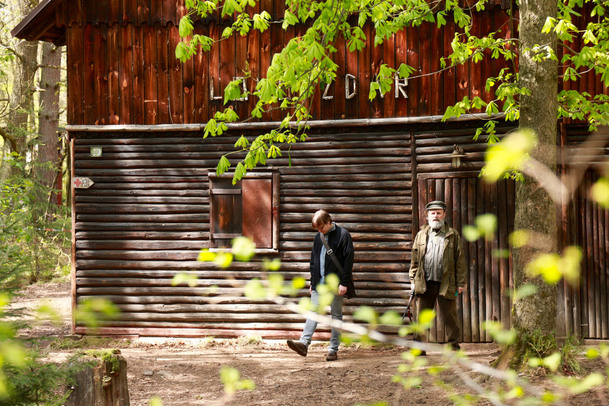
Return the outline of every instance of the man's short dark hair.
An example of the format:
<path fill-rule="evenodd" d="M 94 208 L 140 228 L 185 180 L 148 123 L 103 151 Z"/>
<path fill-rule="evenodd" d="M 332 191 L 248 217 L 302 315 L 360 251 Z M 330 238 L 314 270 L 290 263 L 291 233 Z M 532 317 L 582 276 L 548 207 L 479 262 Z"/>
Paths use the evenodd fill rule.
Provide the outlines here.
<path fill-rule="evenodd" d="M 332 223 L 332 218 L 328 212 L 322 209 L 316 212 L 313 216 L 312 221 L 312 225 L 314 229 L 316 229 L 328 223 Z"/>

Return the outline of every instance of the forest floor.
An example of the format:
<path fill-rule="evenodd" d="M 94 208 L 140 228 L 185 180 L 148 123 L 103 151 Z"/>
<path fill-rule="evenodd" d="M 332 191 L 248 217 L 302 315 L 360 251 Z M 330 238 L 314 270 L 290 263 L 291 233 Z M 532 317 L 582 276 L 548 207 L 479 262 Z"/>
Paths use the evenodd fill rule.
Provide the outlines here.
<path fill-rule="evenodd" d="M 449 369 L 434 377 L 430 364 L 442 365 L 445 361 L 441 352 L 429 352 L 425 360 L 428 364 L 402 376 L 419 376 L 423 380 L 410 389 L 405 389 L 401 384 L 391 381 L 404 361 L 402 355 L 407 349 L 401 347 L 350 345 L 340 349 L 338 362 L 326 362 L 327 345 L 314 342 L 307 357 L 302 357 L 288 349 L 284 342 L 268 342 L 246 339 L 228 340 L 139 338 L 135 339 L 83 338 L 70 335 L 70 303 L 68 282 L 29 286 L 12 304 L 12 308 L 20 308 L 31 315 L 26 317 L 28 327 L 21 330 L 20 336 L 43 351 L 47 360 L 59 361 L 76 352 L 94 348 L 106 348 L 119 349 L 127 361 L 127 372 L 130 402 L 132 406 L 150 405 L 150 398 L 159 397 L 164 405 L 240 405 L 370 405 L 383 400 L 388 405 L 451 405 L 456 403 L 450 394 L 462 394 L 473 391 L 463 383 L 464 369 Z M 571 395 L 553 383 L 550 376 L 541 369 L 536 369 L 520 375 L 535 386 L 563 396 L 562 405 L 609 405 L 609 392 L 607 386 L 579 395 Z M 242 379 L 250 379 L 256 384 L 255 390 L 241 390 L 230 396 L 226 394 L 220 378 L 221 367 L 233 367 L 239 371 Z M 499 354 L 499 348 L 492 344 L 463 344 L 461 348 L 470 360 L 487 367 Z M 38 321 L 31 311 L 42 303 L 50 305 L 60 316 L 58 322 Z M 502 385 L 493 379 L 470 373 L 471 381 L 482 387 L 498 390 Z M 606 365 L 600 360 L 590 361 L 581 357 L 585 373 L 595 370 L 604 372 Z M 476 404 L 491 405 L 491 401 L 483 400 Z M 504 404 L 517 404 L 513 399 Z"/>

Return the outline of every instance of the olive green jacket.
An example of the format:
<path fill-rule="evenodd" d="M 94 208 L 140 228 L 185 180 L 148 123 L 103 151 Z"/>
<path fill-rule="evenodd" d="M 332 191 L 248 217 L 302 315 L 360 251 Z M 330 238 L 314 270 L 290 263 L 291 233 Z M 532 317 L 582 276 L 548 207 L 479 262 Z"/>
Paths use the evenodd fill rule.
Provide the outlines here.
<path fill-rule="evenodd" d="M 445 223 L 442 229 L 446 232 L 445 239 L 445 244 L 443 256 L 443 268 L 444 270 L 440 286 L 439 294 L 445 298 L 455 300 L 458 287 L 465 287 L 467 279 L 467 269 L 459 233 Z M 409 273 L 410 279 L 414 284 L 415 294 L 423 294 L 427 290 L 424 266 L 425 253 L 430 229 L 430 225 L 424 225 L 415 237 L 412 248 L 411 265 Z"/>

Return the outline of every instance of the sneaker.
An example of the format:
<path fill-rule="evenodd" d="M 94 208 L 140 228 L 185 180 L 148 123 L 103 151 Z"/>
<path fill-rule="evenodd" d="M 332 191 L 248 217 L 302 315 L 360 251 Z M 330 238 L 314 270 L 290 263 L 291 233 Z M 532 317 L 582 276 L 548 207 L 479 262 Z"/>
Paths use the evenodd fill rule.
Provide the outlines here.
<path fill-rule="evenodd" d="M 300 355 L 304 357 L 306 357 L 308 350 L 307 346 L 299 341 L 289 340 L 287 340 L 287 343 L 288 347 Z"/>
<path fill-rule="evenodd" d="M 452 350 L 454 351 L 458 351 L 462 349 L 461 348 L 459 344 L 457 343 L 451 343 L 450 345 Z"/>
<path fill-rule="evenodd" d="M 338 357 L 337 356 L 337 352 L 335 351 L 329 351 L 326 357 L 326 360 L 329 361 L 336 361 Z"/>

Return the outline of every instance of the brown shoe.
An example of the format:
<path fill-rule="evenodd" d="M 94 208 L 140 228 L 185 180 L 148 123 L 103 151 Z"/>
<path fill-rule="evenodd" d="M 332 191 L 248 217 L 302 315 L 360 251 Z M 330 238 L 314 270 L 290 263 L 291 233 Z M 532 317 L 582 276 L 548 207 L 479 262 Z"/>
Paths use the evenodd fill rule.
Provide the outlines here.
<path fill-rule="evenodd" d="M 288 347 L 300 355 L 304 357 L 306 357 L 308 350 L 307 346 L 299 341 L 289 340 L 287 340 L 287 343 Z"/>
<path fill-rule="evenodd" d="M 338 357 L 337 356 L 337 352 L 335 351 L 329 351 L 326 358 L 327 361 L 336 361 Z"/>

